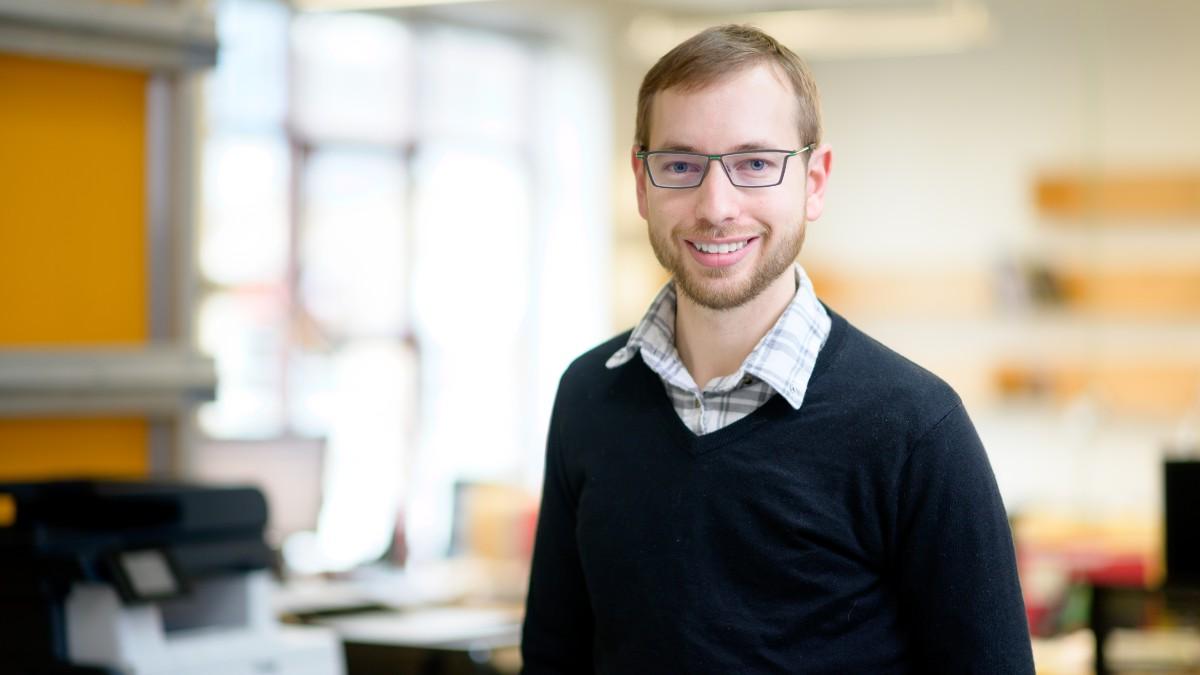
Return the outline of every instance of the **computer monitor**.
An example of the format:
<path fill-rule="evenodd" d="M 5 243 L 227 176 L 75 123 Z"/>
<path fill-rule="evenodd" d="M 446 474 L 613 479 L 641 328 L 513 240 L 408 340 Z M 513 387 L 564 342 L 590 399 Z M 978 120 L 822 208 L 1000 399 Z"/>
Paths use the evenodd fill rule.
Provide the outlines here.
<path fill-rule="evenodd" d="M 208 483 L 253 485 L 261 489 L 268 503 L 269 517 L 266 539 L 277 548 L 286 536 L 298 531 L 315 530 L 322 502 L 324 441 L 313 439 L 283 439 L 267 441 L 205 441 L 200 444 L 189 465 L 189 478 Z"/>
<path fill-rule="evenodd" d="M 1167 585 L 1174 586 L 1200 587 L 1200 459 L 1172 459 L 1164 462 L 1165 538 L 1165 556 Z"/>

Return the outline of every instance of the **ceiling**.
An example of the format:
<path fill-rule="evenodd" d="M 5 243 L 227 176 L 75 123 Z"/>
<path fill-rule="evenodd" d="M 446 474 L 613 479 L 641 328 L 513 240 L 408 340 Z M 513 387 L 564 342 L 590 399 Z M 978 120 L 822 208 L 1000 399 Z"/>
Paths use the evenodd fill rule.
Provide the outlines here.
<path fill-rule="evenodd" d="M 633 8 L 683 14 L 734 14 L 753 12 L 823 9 L 894 9 L 929 8 L 947 4 L 945 0 L 607 0 L 606 4 L 618 4 Z"/>
<path fill-rule="evenodd" d="M 618 24 L 626 50 L 634 62 L 651 64 L 660 56 L 664 45 L 676 44 L 708 26 L 722 22 L 749 23 L 760 27 L 810 60 L 872 58 L 961 52 L 988 43 L 994 30 L 985 0 L 292 0 L 309 8 L 334 9 L 358 5 L 404 16 L 428 15 L 515 32 L 549 32 L 558 10 L 580 7 L 610 10 Z"/>

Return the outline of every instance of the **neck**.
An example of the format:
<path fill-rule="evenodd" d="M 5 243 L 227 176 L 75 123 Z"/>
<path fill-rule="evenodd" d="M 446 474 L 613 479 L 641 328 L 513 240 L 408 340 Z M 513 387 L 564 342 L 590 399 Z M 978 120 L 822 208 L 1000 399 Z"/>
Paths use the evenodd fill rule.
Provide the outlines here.
<path fill-rule="evenodd" d="M 716 310 L 701 306 L 683 293 L 678 294 L 675 327 L 676 348 L 684 365 L 698 386 L 702 388 L 712 379 L 729 375 L 735 372 L 762 338 L 774 325 L 793 298 L 797 289 L 794 268 L 790 268 L 753 299 L 737 307 L 724 310 Z"/>

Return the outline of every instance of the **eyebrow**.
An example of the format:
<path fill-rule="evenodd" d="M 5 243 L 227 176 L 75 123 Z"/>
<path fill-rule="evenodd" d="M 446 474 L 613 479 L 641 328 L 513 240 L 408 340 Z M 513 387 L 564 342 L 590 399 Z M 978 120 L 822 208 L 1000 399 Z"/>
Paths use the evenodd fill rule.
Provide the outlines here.
<path fill-rule="evenodd" d="M 697 149 L 693 146 L 686 144 L 669 142 L 663 144 L 657 151 L 686 152 L 704 154 L 710 154 Z M 773 144 L 763 141 L 752 141 L 754 142 L 741 143 L 727 152 L 741 152 L 753 150 L 760 150 L 774 148 Z M 728 154 L 726 153 L 713 153 L 716 154 Z"/>

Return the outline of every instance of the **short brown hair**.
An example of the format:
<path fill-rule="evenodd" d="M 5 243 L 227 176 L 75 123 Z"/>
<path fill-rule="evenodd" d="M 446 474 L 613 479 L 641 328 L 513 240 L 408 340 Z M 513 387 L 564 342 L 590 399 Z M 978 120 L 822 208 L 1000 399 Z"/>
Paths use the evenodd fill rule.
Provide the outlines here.
<path fill-rule="evenodd" d="M 775 65 L 791 84 L 798 102 L 800 136 L 803 144 L 818 144 L 821 139 L 821 120 L 818 93 L 814 78 L 804 61 L 792 51 L 762 31 L 752 26 L 729 24 L 708 28 L 671 49 L 646 74 L 638 94 L 635 143 L 648 149 L 650 108 L 655 94 L 669 88 L 678 87 L 688 90 L 700 89 L 728 75 L 764 62 Z"/>

